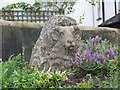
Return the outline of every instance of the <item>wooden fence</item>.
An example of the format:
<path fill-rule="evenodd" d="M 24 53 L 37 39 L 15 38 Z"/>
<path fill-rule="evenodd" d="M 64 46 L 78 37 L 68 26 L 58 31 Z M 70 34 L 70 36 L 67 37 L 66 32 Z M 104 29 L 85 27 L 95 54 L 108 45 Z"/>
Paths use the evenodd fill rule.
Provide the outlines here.
<path fill-rule="evenodd" d="M 40 22 L 41 23 L 42 22 L 43 23 L 47 21 L 51 16 L 58 15 L 64 15 L 64 12 L 62 12 L 58 10 L 59 11 L 45 10 L 35 11 L 31 11 L 17 10 L 4 10 L 6 11 L 2 11 L 0 17 L 2 19 L 9 21 L 15 21 L 30 22 Z"/>

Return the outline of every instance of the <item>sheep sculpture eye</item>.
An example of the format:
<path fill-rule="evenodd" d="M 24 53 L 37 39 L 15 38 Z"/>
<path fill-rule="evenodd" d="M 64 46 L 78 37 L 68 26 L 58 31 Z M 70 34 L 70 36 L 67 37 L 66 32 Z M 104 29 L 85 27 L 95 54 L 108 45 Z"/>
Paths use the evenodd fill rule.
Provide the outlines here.
<path fill-rule="evenodd" d="M 60 36 L 63 36 L 65 34 L 62 32 L 60 32 Z"/>
<path fill-rule="evenodd" d="M 59 37 L 59 33 L 57 32 L 53 32 L 52 31 L 51 36 L 52 39 L 57 41 Z"/>

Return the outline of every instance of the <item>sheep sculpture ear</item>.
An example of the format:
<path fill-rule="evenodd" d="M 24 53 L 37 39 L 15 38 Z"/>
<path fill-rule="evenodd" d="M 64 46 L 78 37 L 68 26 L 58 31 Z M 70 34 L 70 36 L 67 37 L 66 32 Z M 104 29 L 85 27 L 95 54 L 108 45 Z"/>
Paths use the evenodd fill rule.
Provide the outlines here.
<path fill-rule="evenodd" d="M 75 26 L 77 25 L 73 26 L 74 31 L 76 31 L 80 30 L 79 26 Z"/>
<path fill-rule="evenodd" d="M 64 31 L 62 30 L 64 30 L 62 26 L 59 26 L 54 29 L 56 30 L 60 33 Z"/>
<path fill-rule="evenodd" d="M 62 26 L 60 26 L 55 28 L 54 28 L 52 32 L 51 31 L 51 36 L 53 40 L 57 41 L 59 37 L 61 32 L 62 32 Z"/>
<path fill-rule="evenodd" d="M 59 27 L 55 27 L 53 30 L 60 32 L 61 32 L 62 26 L 57 26 Z"/>
<path fill-rule="evenodd" d="M 75 26 L 77 25 L 73 26 L 74 31 L 73 32 L 74 36 L 76 40 L 81 38 L 82 34 L 80 30 L 79 26 Z"/>

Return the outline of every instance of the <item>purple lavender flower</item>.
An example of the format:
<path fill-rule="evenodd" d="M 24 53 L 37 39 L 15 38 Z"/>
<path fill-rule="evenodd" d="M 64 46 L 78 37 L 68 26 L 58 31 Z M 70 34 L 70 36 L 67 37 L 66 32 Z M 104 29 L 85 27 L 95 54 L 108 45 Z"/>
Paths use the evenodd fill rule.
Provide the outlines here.
<path fill-rule="evenodd" d="M 105 49 L 104 52 L 105 55 L 110 53 L 109 49 Z"/>
<path fill-rule="evenodd" d="M 85 57 L 83 53 L 81 56 L 80 54 L 80 58 L 84 58 Z"/>
<path fill-rule="evenodd" d="M 102 62 L 98 61 L 97 63 L 100 64 Z"/>
<path fill-rule="evenodd" d="M 89 50 L 89 57 L 91 63 L 92 61 L 92 50 Z"/>
<path fill-rule="evenodd" d="M 113 58 L 115 57 L 115 54 L 111 44 L 110 45 L 110 52 Z"/>
<path fill-rule="evenodd" d="M 96 57 L 98 62 L 100 60 L 100 56 L 98 55 Z"/>
<path fill-rule="evenodd" d="M 94 60 L 94 62 L 97 62 L 97 54 L 95 53 L 93 54 Z"/>
<path fill-rule="evenodd" d="M 94 46 L 94 38 L 90 40 L 91 47 L 92 46 Z"/>
<path fill-rule="evenodd" d="M 109 42 L 106 40 L 102 41 L 101 38 L 100 39 L 97 35 L 95 38 L 91 38 L 91 36 L 88 41 L 84 42 L 80 43 L 82 42 L 77 43 L 78 47 L 77 51 L 76 52 L 76 57 L 78 58 L 79 62 L 78 64 L 80 65 L 84 65 L 88 64 L 92 62 L 95 63 L 100 64 L 103 63 L 101 64 L 106 64 L 109 62 L 107 61 L 111 59 L 111 58 L 115 60 L 116 62 L 117 60 L 116 54 L 113 47 L 112 48 L 112 44 L 110 44 L 110 45 L 110 49 L 109 46 L 105 46 L 108 45 L 109 45 Z"/>
<path fill-rule="evenodd" d="M 99 37 L 97 36 L 94 38 L 98 41 L 99 41 Z"/>
<path fill-rule="evenodd" d="M 76 53 L 77 56 L 80 57 L 80 51 L 81 49 L 79 47 Z"/>
<path fill-rule="evenodd" d="M 94 61 L 93 60 L 92 56 L 90 56 L 90 62 Z"/>
<path fill-rule="evenodd" d="M 81 60 L 79 64 L 80 64 L 80 67 L 83 63 Z"/>
<path fill-rule="evenodd" d="M 114 58 L 114 53 L 111 43 L 110 45 L 110 52 Z"/>
<path fill-rule="evenodd" d="M 111 57 L 108 55 L 106 55 L 106 58 L 109 59 Z"/>
<path fill-rule="evenodd" d="M 90 50 L 89 53 L 89 55 L 92 55 L 92 50 Z"/>
<path fill-rule="evenodd" d="M 96 46 L 97 45 L 99 41 L 99 37 L 97 35 L 94 40 L 94 46 Z"/>
<path fill-rule="evenodd" d="M 105 58 L 103 62 L 105 64 L 107 64 L 107 58 Z"/>

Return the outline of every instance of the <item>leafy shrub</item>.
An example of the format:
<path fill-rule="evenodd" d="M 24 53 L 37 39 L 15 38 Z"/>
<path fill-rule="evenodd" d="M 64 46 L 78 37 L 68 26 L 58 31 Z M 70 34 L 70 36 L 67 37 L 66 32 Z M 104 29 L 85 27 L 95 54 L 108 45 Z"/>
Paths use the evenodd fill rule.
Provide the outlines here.
<path fill-rule="evenodd" d="M 0 58 L 0 90 L 2 87 L 2 61 L 1 63 L 2 60 Z"/>
<path fill-rule="evenodd" d="M 10 4 L 5 7 L 2 8 L 2 11 L 7 10 L 16 9 L 20 9 L 28 11 L 31 10 L 35 11 L 44 10 L 44 8 L 48 9 L 48 10 L 52 8 L 52 9 L 56 10 L 56 9 L 62 12 L 62 14 L 65 9 L 67 11 L 67 15 L 68 14 L 74 11 L 73 6 L 75 5 L 76 1 L 77 0 L 73 0 L 73 2 L 65 2 L 67 1 L 59 2 L 60 1 L 52 2 L 47 2 L 49 1 L 45 2 L 43 1 L 36 2 L 32 5 L 28 3 L 24 2 Z"/>
<path fill-rule="evenodd" d="M 66 73 L 66 71 L 61 72 L 63 71 L 57 71 L 56 69 L 56 72 L 50 72 L 50 68 L 48 71 L 42 70 L 38 70 L 37 66 L 36 68 L 35 66 L 34 69 L 30 69 L 28 65 L 27 66 L 23 60 L 22 62 L 21 55 L 16 56 L 18 57 L 10 57 L 8 61 L 4 62 L 2 62 L 2 69 L 3 67 L 2 72 L 2 88 L 47 88 L 54 87 L 52 88 L 56 87 L 57 88 L 61 86 L 61 82 L 63 81 L 66 76 L 67 71 Z"/>
<path fill-rule="evenodd" d="M 98 69 L 108 69 L 111 62 L 116 64 L 118 58 L 117 57 L 118 52 L 117 51 L 117 47 L 114 46 L 106 40 L 102 40 L 100 37 L 96 36 L 95 38 L 90 38 L 89 40 L 83 41 L 81 40 L 77 42 L 77 44 L 78 48 L 76 52 L 76 56 L 78 60 L 77 62 L 76 60 L 77 65 L 87 71 L 92 71 Z"/>

